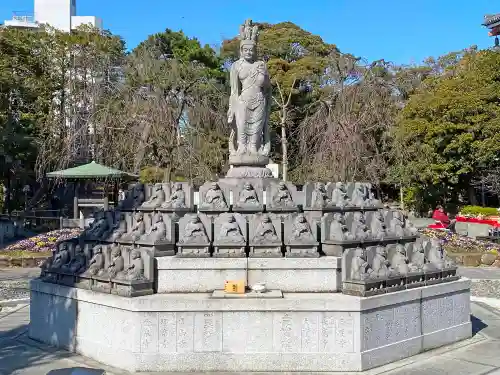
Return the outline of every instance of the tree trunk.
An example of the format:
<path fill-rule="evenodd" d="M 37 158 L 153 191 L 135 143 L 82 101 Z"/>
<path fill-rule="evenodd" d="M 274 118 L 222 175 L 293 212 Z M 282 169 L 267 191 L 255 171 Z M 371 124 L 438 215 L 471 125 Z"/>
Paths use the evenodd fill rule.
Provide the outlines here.
<path fill-rule="evenodd" d="M 11 211 L 10 206 L 11 206 L 10 201 L 11 203 L 11 186 L 12 188 L 11 180 L 11 176 L 10 165 L 7 170 L 6 191 L 4 192 L 5 196 L 5 201 L 4 199 L 5 204 L 4 211 L 5 212 L 10 215 Z"/>
<path fill-rule="evenodd" d="M 288 157 L 287 142 L 286 125 L 287 111 L 287 107 L 283 108 L 283 109 L 281 121 L 281 132 L 282 154 L 282 177 L 283 181 L 287 181 L 288 165 Z"/>
<path fill-rule="evenodd" d="M 172 177 L 172 166 L 170 162 L 168 165 L 164 166 L 164 173 L 163 182 L 170 182 Z"/>
<path fill-rule="evenodd" d="M 401 210 L 404 210 L 404 195 L 403 186 L 404 185 L 400 184 L 400 204 Z"/>
<path fill-rule="evenodd" d="M 134 172 L 135 174 L 139 174 L 141 165 L 145 155 L 146 151 L 147 144 L 151 130 L 152 124 L 151 126 L 151 122 L 147 121 L 144 128 L 139 145 L 137 155 L 135 159 Z"/>
<path fill-rule="evenodd" d="M 469 201 L 471 205 L 477 205 L 477 201 L 476 192 L 474 188 L 475 187 L 470 184 L 469 183 L 468 189 Z"/>

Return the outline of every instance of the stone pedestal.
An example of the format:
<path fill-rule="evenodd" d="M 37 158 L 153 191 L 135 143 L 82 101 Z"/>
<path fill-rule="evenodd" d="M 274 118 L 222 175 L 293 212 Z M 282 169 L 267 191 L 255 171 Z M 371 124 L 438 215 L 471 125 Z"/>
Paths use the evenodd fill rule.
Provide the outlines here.
<path fill-rule="evenodd" d="M 228 175 L 226 177 L 219 179 L 219 183 L 223 184 L 230 187 L 235 187 L 241 184 L 242 181 L 249 182 L 256 188 L 264 189 L 268 186 L 273 182 L 279 182 L 279 180 L 272 177 L 250 177 L 246 178 L 231 176 L 228 171 Z M 236 168 L 233 167 L 230 171 Z M 233 195 L 233 202 L 235 198 Z"/>
<path fill-rule="evenodd" d="M 263 179 L 274 178 L 272 171 L 268 167 L 248 166 L 234 166 L 230 168 L 226 175 L 226 178 L 245 179 L 252 179 L 250 178 Z"/>
<path fill-rule="evenodd" d="M 113 282 L 112 294 L 125 297 L 135 297 L 148 295 L 153 294 L 153 282 L 146 280 L 117 280 L 116 279 L 112 280 L 112 284 Z"/>
<path fill-rule="evenodd" d="M 153 243 L 147 241 L 143 241 L 139 240 L 134 244 L 143 247 L 149 249 L 155 257 L 171 256 L 175 256 L 175 244 L 169 241 L 160 241 Z"/>
<path fill-rule="evenodd" d="M 213 258 L 245 258 L 246 254 L 245 245 L 238 246 L 235 244 L 220 244 L 214 245 L 214 249 Z"/>
<path fill-rule="evenodd" d="M 248 285 L 253 285 L 257 283 L 264 283 L 268 289 L 278 289 L 284 292 L 338 292 L 341 288 L 341 274 L 340 270 L 341 262 L 340 258 L 332 257 L 310 258 L 234 258 L 230 259 L 218 258 L 184 259 L 175 257 L 157 258 L 157 284 L 156 288 L 158 293 L 184 293 L 188 292 L 205 293 L 210 293 L 218 289 L 222 289 L 226 280 L 246 280 Z"/>
<path fill-rule="evenodd" d="M 425 351 L 471 337 L 470 306 L 470 280 L 462 280 L 365 298 L 333 293 L 283 293 L 283 298 L 213 298 L 211 293 L 182 293 L 128 298 L 46 283 L 34 279 L 31 283 L 31 299 L 29 337 L 54 346 L 71 350 L 105 364 L 133 372 L 288 372 L 353 372 L 366 370 L 418 354 Z"/>
<path fill-rule="evenodd" d="M 283 256 L 281 248 L 281 246 L 263 245 L 251 245 L 250 248 L 249 257 L 254 258 L 282 258 Z"/>

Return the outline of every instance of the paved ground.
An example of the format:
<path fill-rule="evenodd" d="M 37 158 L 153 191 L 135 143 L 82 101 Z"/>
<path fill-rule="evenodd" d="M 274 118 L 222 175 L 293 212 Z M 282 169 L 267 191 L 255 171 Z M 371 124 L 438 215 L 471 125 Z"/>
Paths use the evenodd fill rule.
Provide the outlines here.
<path fill-rule="evenodd" d="M 500 311 L 486 304 L 479 302 L 473 302 L 471 306 L 473 314 L 472 320 L 475 334 L 473 338 L 450 346 L 427 352 L 417 356 L 369 371 L 362 373 L 366 375 L 429 375 L 448 374 L 459 375 L 500 374 Z M 64 351 L 54 349 L 29 339 L 26 334 L 27 326 L 29 319 L 29 305 L 21 305 L 5 309 L 0 314 L 0 375 L 78 375 L 123 374 L 128 373 L 108 367 L 86 358 Z M 500 299 L 496 302 L 500 307 Z"/>

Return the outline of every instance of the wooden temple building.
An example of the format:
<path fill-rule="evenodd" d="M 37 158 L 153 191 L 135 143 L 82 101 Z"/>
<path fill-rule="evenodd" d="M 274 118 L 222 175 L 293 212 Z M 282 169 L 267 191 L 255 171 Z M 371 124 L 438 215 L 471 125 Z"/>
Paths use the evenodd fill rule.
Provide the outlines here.
<path fill-rule="evenodd" d="M 489 36 L 494 36 L 495 38 L 495 47 L 493 48 L 500 49 L 500 44 L 498 36 L 500 35 L 500 13 L 497 14 L 492 14 L 486 15 L 484 16 L 484 20 L 482 25 L 488 28 L 489 30 Z"/>

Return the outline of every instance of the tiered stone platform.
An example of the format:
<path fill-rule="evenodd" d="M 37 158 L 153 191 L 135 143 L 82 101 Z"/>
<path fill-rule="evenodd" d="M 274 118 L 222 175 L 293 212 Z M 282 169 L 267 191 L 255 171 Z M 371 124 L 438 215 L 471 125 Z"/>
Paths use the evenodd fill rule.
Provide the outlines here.
<path fill-rule="evenodd" d="M 62 243 L 51 261 L 44 266 L 41 278 L 32 282 L 30 338 L 69 349 L 104 363 L 130 371 L 359 371 L 388 363 L 471 336 L 469 303 L 470 281 L 456 277 L 456 270 L 438 243 L 418 236 L 413 227 L 398 212 L 385 209 L 369 194 L 370 184 L 306 184 L 303 189 L 271 179 L 258 186 L 241 179 L 234 184 L 208 183 L 199 188 L 200 204 L 195 208 L 193 201 L 194 188 L 186 184 L 135 186 L 117 211 L 101 213 L 93 225 L 77 241 Z M 243 280 L 248 287 L 262 282 L 270 292 L 260 294 L 248 290 L 246 294 L 231 299 L 222 290 L 226 280 Z"/>

